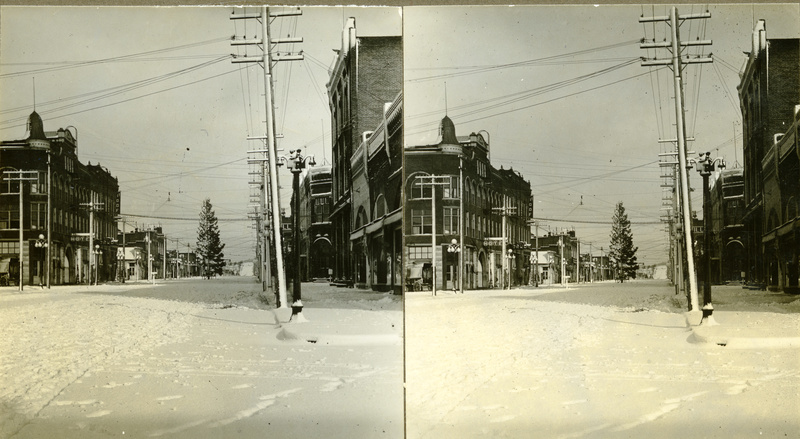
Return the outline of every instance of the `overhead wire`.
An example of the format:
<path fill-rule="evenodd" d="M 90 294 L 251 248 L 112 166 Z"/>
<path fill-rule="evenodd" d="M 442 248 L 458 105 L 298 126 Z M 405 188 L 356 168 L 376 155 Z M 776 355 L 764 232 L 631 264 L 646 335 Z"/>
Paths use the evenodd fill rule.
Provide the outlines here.
<path fill-rule="evenodd" d="M 45 73 L 87 66 L 112 62 L 125 61 L 144 55 L 148 55 L 167 52 L 175 50 L 183 50 L 188 48 L 211 44 L 227 40 L 227 38 L 215 38 L 209 40 L 165 48 L 125 55 L 94 60 L 77 62 L 53 62 L 61 65 L 56 67 L 7 73 L 0 74 L 0 78 L 29 75 L 41 73 Z M 28 63 L 0 63 L 0 66 L 15 65 L 24 65 Z"/>
<path fill-rule="evenodd" d="M 133 101 L 158 94 L 178 89 L 213 79 L 233 73 L 239 69 L 235 69 L 186 83 L 148 93 L 114 102 L 85 109 L 62 114 L 51 116 L 54 117 L 65 117 L 105 108 Z M 0 122 L 0 126 L 5 123 Z"/>
<path fill-rule="evenodd" d="M 468 70 L 451 73 L 435 75 L 424 77 L 406 79 L 406 82 L 419 82 L 446 79 L 454 77 L 477 74 L 503 69 L 536 65 L 548 61 L 553 61 L 567 57 L 571 57 L 588 53 L 595 53 L 599 51 L 606 50 L 633 44 L 640 40 L 632 40 L 630 41 L 618 42 L 603 46 L 550 56 L 509 63 L 485 66 L 467 67 L 456 67 L 459 68 L 465 68 Z M 446 67 L 439 67 L 438 70 L 449 69 Z M 418 69 L 413 68 L 409 68 L 408 71 L 413 71 Z"/>
<path fill-rule="evenodd" d="M 64 98 L 43 102 L 37 102 L 36 104 L 39 108 L 57 104 L 58 103 L 74 101 L 80 99 L 84 99 L 78 101 L 48 110 L 48 112 L 58 111 L 77 106 L 87 104 L 118 95 L 180 76 L 208 67 L 228 58 L 227 54 L 225 55 L 203 63 L 161 75 L 121 85 Z M 32 104 L 19 107 L 11 108 L 0 111 L 0 114 L 5 113 L 18 111 L 31 108 Z M 3 122 L 5 124 L 22 120 L 27 120 L 27 115 L 17 118 L 9 119 Z"/>

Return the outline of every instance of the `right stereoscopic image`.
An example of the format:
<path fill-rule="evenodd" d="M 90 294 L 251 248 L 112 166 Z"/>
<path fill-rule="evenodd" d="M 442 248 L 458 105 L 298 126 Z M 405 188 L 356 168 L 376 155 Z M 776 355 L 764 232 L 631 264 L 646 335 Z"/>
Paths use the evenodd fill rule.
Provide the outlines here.
<path fill-rule="evenodd" d="M 403 258 L 406 438 L 621 438 L 792 437 L 800 430 L 800 355 L 800 201 L 800 7 L 796 4 L 661 5 L 469 7 L 404 7 L 403 12 L 404 81 Z"/>

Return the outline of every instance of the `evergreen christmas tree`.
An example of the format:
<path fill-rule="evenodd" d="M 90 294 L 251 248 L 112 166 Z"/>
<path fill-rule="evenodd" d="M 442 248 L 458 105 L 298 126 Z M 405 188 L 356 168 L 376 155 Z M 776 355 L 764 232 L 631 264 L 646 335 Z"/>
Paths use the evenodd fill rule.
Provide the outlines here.
<path fill-rule="evenodd" d="M 209 199 L 204 199 L 200 215 L 200 221 L 198 229 L 197 246 L 198 256 L 202 257 L 202 272 L 203 276 L 209 279 L 218 275 L 222 275 L 225 264 L 223 251 L 225 245 L 220 240 L 218 221 Z"/>
<path fill-rule="evenodd" d="M 612 221 L 612 228 L 610 238 L 610 243 L 609 258 L 613 268 L 615 269 L 615 278 L 621 282 L 630 278 L 635 278 L 638 265 L 636 254 L 638 247 L 634 247 L 631 228 L 631 224 L 626 213 L 622 202 L 617 203 Z"/>

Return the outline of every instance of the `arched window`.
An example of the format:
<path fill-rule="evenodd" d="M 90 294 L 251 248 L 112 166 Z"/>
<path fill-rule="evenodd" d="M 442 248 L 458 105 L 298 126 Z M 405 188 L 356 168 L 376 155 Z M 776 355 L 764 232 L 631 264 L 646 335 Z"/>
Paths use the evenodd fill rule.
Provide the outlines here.
<path fill-rule="evenodd" d="M 355 230 L 356 229 L 360 228 L 367 224 L 368 221 L 365 209 L 361 206 L 358 211 L 356 218 Z"/>
<path fill-rule="evenodd" d="M 387 207 L 385 198 L 382 194 L 377 197 L 375 201 L 374 207 L 373 218 L 376 219 L 383 217 L 387 211 Z"/>
<path fill-rule="evenodd" d="M 422 180 L 416 177 L 426 176 L 426 173 L 415 173 L 407 178 L 407 197 L 410 199 L 431 199 L 432 187 L 426 184 L 423 184 Z"/>

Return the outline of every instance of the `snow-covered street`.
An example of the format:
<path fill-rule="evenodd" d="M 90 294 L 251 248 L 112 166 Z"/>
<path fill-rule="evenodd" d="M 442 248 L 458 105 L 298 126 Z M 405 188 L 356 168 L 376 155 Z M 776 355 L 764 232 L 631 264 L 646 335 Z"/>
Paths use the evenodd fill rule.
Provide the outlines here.
<path fill-rule="evenodd" d="M 0 340 L 0 438 L 46 438 L 167 437 L 171 438 L 282 437 L 398 438 L 403 436 L 402 331 L 401 298 L 330 287 L 325 284 L 304 284 L 307 324 L 276 322 L 276 313 L 256 306 L 258 283 L 233 280 L 194 281 L 152 286 L 140 285 L 81 287 L 60 287 L 0 295 L 0 319 L 3 323 L 3 336 Z M 192 289 L 208 296 L 204 301 L 164 300 L 151 297 L 191 294 Z M 334 343 L 310 342 L 306 339 L 337 335 Z M 309 337 L 285 337 L 293 331 Z"/>
<path fill-rule="evenodd" d="M 665 281 L 620 283 L 602 283 L 567 289 L 555 288 L 471 291 L 459 296 L 446 291 L 433 298 L 429 292 L 407 294 L 405 306 L 407 399 L 407 438 L 529 437 L 546 438 L 704 438 L 795 437 L 800 428 L 800 360 L 795 349 L 728 349 L 715 345 L 690 343 L 684 316 L 678 312 L 664 312 L 674 294 Z M 622 307 L 567 303 L 570 292 L 593 297 L 593 303 L 626 303 Z M 797 314 L 776 314 L 796 329 Z"/>

